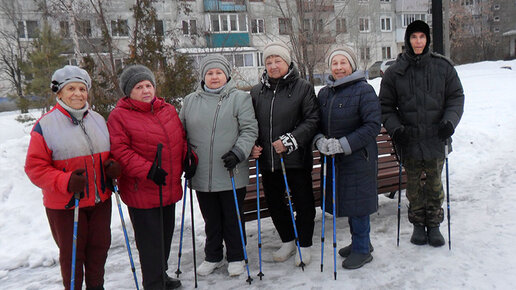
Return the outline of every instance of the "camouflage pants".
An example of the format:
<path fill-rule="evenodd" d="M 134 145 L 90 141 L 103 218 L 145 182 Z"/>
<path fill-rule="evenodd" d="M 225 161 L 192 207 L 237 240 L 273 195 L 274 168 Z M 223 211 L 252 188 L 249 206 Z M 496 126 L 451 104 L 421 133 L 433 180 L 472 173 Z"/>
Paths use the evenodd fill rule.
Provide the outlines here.
<path fill-rule="evenodd" d="M 437 227 L 444 220 L 444 213 L 442 206 L 444 198 L 444 194 L 441 176 L 443 167 L 444 159 L 422 160 L 406 159 L 404 165 L 407 175 L 407 186 L 406 193 L 409 203 L 408 217 L 410 222 L 414 224 L 430 227 Z M 420 178 L 423 173 L 427 176 L 425 182 Z"/>

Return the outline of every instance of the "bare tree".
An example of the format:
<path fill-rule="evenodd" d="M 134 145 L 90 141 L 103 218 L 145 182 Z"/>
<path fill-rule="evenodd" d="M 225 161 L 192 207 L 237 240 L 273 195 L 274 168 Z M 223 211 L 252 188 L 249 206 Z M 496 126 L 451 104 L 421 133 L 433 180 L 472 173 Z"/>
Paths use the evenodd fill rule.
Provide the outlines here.
<path fill-rule="evenodd" d="M 21 112 L 27 114 L 29 103 L 23 92 L 24 76 L 23 77 L 22 65 L 27 53 L 30 43 L 21 40 L 20 37 L 21 32 L 25 33 L 25 26 L 21 16 L 21 7 L 19 1 L 15 0 L 0 0 L 0 8 L 5 15 L 11 27 L 4 27 L 0 32 L 0 41 L 3 45 L 0 45 L 0 77 L 1 79 L 10 83 L 14 89 L 14 97 Z"/>
<path fill-rule="evenodd" d="M 491 9 L 493 1 L 489 0 L 480 2 L 458 1 L 450 2 L 450 31 L 451 53 L 452 57 L 459 63 L 486 60 L 493 57 L 496 48 L 496 44 L 494 40 L 496 34 L 490 29 L 493 18 L 493 13 Z"/>

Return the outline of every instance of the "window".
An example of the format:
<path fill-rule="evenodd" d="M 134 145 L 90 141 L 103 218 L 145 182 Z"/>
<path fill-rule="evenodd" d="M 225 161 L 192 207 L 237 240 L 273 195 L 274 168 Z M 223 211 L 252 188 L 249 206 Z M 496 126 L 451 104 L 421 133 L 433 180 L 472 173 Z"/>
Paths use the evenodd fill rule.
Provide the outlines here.
<path fill-rule="evenodd" d="M 311 20 L 309 19 L 303 19 L 303 30 L 306 31 L 310 31 L 311 29 Z"/>
<path fill-rule="evenodd" d="M 80 20 L 76 22 L 77 24 L 77 30 L 81 35 L 86 37 L 90 37 L 92 33 L 91 26 L 91 24 L 89 20 Z"/>
<path fill-rule="evenodd" d="M 370 48 L 368 47 L 361 47 L 360 49 L 360 53 L 361 59 L 369 60 L 370 58 Z"/>
<path fill-rule="evenodd" d="M 336 19 L 336 32 L 339 33 L 347 33 L 347 29 L 346 20 L 345 18 L 340 18 Z"/>
<path fill-rule="evenodd" d="M 380 3 L 389 3 L 392 1 L 388 0 L 380 0 Z"/>
<path fill-rule="evenodd" d="M 236 53 L 232 54 L 225 54 L 224 56 L 230 62 L 232 66 L 237 67 L 250 67 L 254 66 L 254 54 L 252 53 Z"/>
<path fill-rule="evenodd" d="M 362 32 L 369 32 L 369 18 L 359 18 L 359 31 Z"/>
<path fill-rule="evenodd" d="M 26 20 L 24 21 L 18 21 L 18 34 L 19 38 L 29 39 L 38 37 L 38 21 Z"/>
<path fill-rule="evenodd" d="M 254 34 L 260 34 L 264 33 L 264 19 L 252 19 L 251 22 L 251 32 Z"/>
<path fill-rule="evenodd" d="M 111 28 L 112 36 L 115 37 L 126 37 L 129 35 L 128 20 L 118 19 L 116 20 L 112 20 L 111 23 Z"/>
<path fill-rule="evenodd" d="M 211 32 L 237 32 L 239 31 L 244 32 L 248 31 L 246 15 L 238 14 L 210 14 L 211 24 Z"/>
<path fill-rule="evenodd" d="M 500 21 L 500 17 L 499 16 L 495 16 L 493 19 L 494 22 L 499 22 Z"/>
<path fill-rule="evenodd" d="M 411 23 L 416 20 L 419 20 L 426 21 L 426 14 L 403 14 L 402 17 L 402 27 L 406 27 Z"/>
<path fill-rule="evenodd" d="M 314 31 L 321 32 L 323 32 L 324 27 L 324 23 L 323 19 L 319 19 L 316 21 L 316 25 L 314 25 Z"/>
<path fill-rule="evenodd" d="M 70 36 L 69 29 L 69 25 L 68 21 L 61 21 L 59 22 L 60 26 L 60 30 L 59 32 L 61 37 L 65 38 L 69 38 Z"/>
<path fill-rule="evenodd" d="M 164 36 L 164 25 L 163 20 L 156 20 L 154 30 L 155 30 L 155 34 L 159 36 Z"/>
<path fill-rule="evenodd" d="M 292 31 L 291 20 L 287 18 L 280 18 L 278 19 L 279 23 L 279 34 L 282 35 L 287 35 Z"/>
<path fill-rule="evenodd" d="M 391 18 L 389 17 L 381 17 L 380 20 L 381 27 L 381 31 L 386 32 L 388 32 L 392 30 L 391 23 Z"/>
<path fill-rule="evenodd" d="M 382 47 L 382 59 L 388 59 L 392 58 L 391 53 L 391 47 Z"/>
<path fill-rule="evenodd" d="M 493 10 L 500 10 L 500 4 L 494 4 L 493 8 L 495 9 Z"/>
<path fill-rule="evenodd" d="M 500 32 L 500 28 L 496 27 L 492 30 L 496 33 Z"/>
<path fill-rule="evenodd" d="M 261 52 L 257 52 L 256 55 L 257 62 L 256 62 L 258 67 L 262 67 L 264 66 L 263 57 L 263 53 Z"/>
<path fill-rule="evenodd" d="M 184 35 L 197 35 L 197 33 L 196 20 L 185 20 L 183 21 L 182 22 L 182 30 Z"/>

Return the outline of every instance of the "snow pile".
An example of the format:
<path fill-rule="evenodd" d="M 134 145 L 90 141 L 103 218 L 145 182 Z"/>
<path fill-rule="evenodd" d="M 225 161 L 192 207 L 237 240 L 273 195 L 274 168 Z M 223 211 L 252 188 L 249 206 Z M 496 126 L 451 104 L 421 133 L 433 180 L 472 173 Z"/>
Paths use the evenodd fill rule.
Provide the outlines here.
<path fill-rule="evenodd" d="M 235 278 L 228 278 L 225 266 L 207 277 L 199 277 L 199 289 L 207 289 L 216 285 L 217 289 L 245 288 L 324 289 L 435 289 L 439 288 L 510 289 L 516 282 L 516 278 L 512 274 L 516 272 L 516 194 L 516 160 L 514 136 L 516 130 L 516 60 L 470 64 L 457 67 L 466 95 L 465 113 L 454 137 L 454 152 L 449 156 L 452 226 L 452 252 L 446 247 L 414 246 L 409 241 L 412 229 L 406 217 L 407 200 L 403 196 L 400 248 L 396 248 L 397 202 L 380 195 L 380 207 L 378 213 L 372 216 L 372 242 L 375 248 L 373 262 L 358 270 L 346 271 L 340 265 L 343 258 L 337 257 L 337 281 L 333 281 L 333 257 L 331 215 L 326 218 L 324 261 L 324 272 L 320 273 L 321 233 L 321 212 L 318 208 L 312 252 L 312 263 L 306 267 L 304 272 L 293 266 L 293 257 L 284 263 L 273 263 L 271 252 L 279 247 L 280 240 L 269 218 L 262 220 L 263 266 L 264 279 L 260 281 L 256 275 L 259 271 L 256 221 L 247 223 L 248 251 L 251 274 L 254 280 L 250 287 L 245 282 L 245 275 Z M 62 289 L 58 260 L 58 252 L 51 235 L 41 198 L 41 192 L 27 178 L 23 169 L 31 128 L 14 120 L 17 114 L 13 112 L 0 113 L 0 280 L 0 289 Z M 112 243 L 106 267 L 105 289 L 135 289 L 117 207 L 113 198 Z M 184 288 L 193 288 L 193 267 L 189 203 L 188 199 L 181 269 Z M 204 234 L 202 217 L 194 199 L 197 258 L 198 266 L 203 259 Z M 177 268 L 177 256 L 182 206 L 182 201 L 176 206 L 176 228 L 168 271 L 171 276 Z M 337 219 L 337 248 L 344 246 L 351 242 L 346 219 Z M 141 274 L 131 224 L 124 204 L 123 207 L 140 284 Z M 378 92 L 381 78 L 370 81 Z M 447 241 L 446 219 L 441 228 Z M 515 69 L 501 69 L 505 65 Z M 33 112 L 35 118 L 39 117 L 39 112 Z"/>

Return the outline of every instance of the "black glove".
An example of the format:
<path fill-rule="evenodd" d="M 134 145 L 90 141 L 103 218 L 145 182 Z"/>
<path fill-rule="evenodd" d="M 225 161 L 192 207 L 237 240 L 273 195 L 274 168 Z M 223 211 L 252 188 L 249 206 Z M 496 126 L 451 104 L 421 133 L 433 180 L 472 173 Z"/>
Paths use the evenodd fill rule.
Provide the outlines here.
<path fill-rule="evenodd" d="M 190 144 L 188 144 L 187 148 L 187 152 L 185 158 L 183 162 L 183 169 L 185 173 L 184 177 L 188 180 L 189 179 L 190 179 L 195 175 L 198 162 L 198 158 L 194 151 L 192 149 Z"/>
<path fill-rule="evenodd" d="M 156 164 L 154 162 L 147 176 L 147 179 L 151 179 L 156 185 L 166 185 L 165 181 L 168 174 L 166 171 L 161 168 L 158 168 Z"/>
<path fill-rule="evenodd" d="M 84 189 L 87 181 L 85 176 L 81 175 L 85 172 L 85 168 L 80 168 L 82 169 L 77 169 L 73 171 L 70 177 L 67 188 L 68 192 L 74 193 L 79 192 L 84 192 Z"/>
<path fill-rule="evenodd" d="M 410 137 L 407 131 L 404 127 L 402 127 L 396 130 L 395 131 L 392 137 L 396 145 L 400 145 L 407 144 L 409 141 Z"/>
<path fill-rule="evenodd" d="M 229 170 L 233 170 L 240 161 L 239 159 L 233 151 L 229 151 L 221 157 L 223 159 L 224 163 L 224 167 L 228 169 Z"/>
<path fill-rule="evenodd" d="M 454 129 L 453 124 L 449 121 L 441 121 L 441 122 L 439 125 L 438 131 L 438 135 L 439 139 L 443 140 L 443 141 L 449 138 L 453 135 L 454 131 Z"/>

